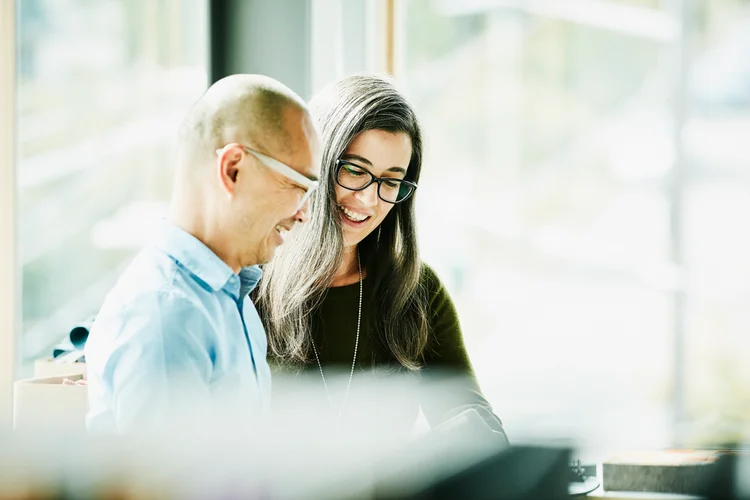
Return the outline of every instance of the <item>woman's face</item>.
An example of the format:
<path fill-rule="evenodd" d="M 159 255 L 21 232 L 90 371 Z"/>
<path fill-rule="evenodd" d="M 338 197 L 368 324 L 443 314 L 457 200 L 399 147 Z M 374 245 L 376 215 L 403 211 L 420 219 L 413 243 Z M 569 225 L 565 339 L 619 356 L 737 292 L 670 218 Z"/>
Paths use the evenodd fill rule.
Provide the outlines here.
<path fill-rule="evenodd" d="M 347 185 L 353 185 L 364 180 L 370 177 L 362 170 L 366 170 L 376 177 L 383 178 L 404 179 L 412 154 L 412 145 L 410 136 L 405 133 L 392 133 L 381 130 L 368 130 L 357 135 L 339 159 L 348 163 L 340 168 L 338 180 Z M 374 182 L 364 190 L 354 191 L 344 188 L 337 181 L 335 188 L 339 216 L 341 221 L 344 244 L 347 248 L 354 247 L 378 227 L 394 205 L 385 201 L 378 196 L 378 183 Z M 387 196 L 388 185 L 384 182 L 381 194 Z"/>

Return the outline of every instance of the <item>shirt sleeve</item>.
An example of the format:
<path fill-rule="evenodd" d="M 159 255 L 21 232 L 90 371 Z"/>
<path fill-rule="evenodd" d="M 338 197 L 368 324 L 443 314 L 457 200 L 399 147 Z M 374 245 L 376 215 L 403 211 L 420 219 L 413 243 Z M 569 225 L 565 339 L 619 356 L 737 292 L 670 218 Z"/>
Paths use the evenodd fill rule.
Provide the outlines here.
<path fill-rule="evenodd" d="M 422 402 L 422 409 L 431 425 L 435 426 L 468 409 L 475 409 L 492 430 L 500 434 L 501 439 L 507 441 L 501 420 L 493 411 L 492 407 L 482 394 L 465 347 L 457 312 L 449 294 L 433 270 L 425 264 L 422 271 L 423 288 L 427 296 L 430 338 L 427 349 L 422 377 L 425 383 L 430 385 L 440 381 L 442 397 L 438 398 L 431 397 Z M 433 393 L 428 390 L 427 394 Z"/>
<path fill-rule="evenodd" d="M 164 292 L 141 295 L 119 312 L 99 317 L 92 331 L 92 336 L 100 334 L 111 339 L 102 371 L 102 384 L 109 397 L 118 431 L 123 431 L 136 427 L 140 430 L 167 424 L 169 418 L 182 409 L 208 408 L 210 399 L 209 383 L 213 365 L 207 339 L 211 326 L 204 312 L 188 299 L 177 294 Z"/>

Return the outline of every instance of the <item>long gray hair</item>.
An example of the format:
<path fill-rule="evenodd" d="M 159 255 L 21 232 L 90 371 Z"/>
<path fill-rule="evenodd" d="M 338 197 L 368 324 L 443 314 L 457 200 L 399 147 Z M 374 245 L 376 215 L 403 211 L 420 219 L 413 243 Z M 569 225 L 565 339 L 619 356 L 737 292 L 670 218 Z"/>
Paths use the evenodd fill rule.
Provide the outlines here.
<path fill-rule="evenodd" d="M 413 109 L 388 77 L 361 74 L 347 77 L 328 86 L 311 100 L 309 107 L 321 130 L 323 143 L 320 188 L 312 195 L 310 220 L 292 230 L 289 241 L 278 249 L 273 261 L 265 266 L 257 298 L 267 331 L 272 352 L 279 361 L 294 364 L 306 363 L 311 353 L 310 335 L 312 314 L 320 304 L 343 259 L 343 238 L 339 219 L 335 188 L 336 162 L 357 135 L 370 129 L 409 134 L 412 144 L 412 154 L 405 178 L 414 182 L 419 180 L 422 156 L 422 140 L 420 128 Z M 428 336 L 426 295 L 419 285 L 421 266 L 417 245 L 413 196 L 404 202 L 395 205 L 380 225 L 359 244 L 361 260 L 373 289 L 373 327 L 381 344 L 401 366 L 413 371 L 420 368 Z"/>

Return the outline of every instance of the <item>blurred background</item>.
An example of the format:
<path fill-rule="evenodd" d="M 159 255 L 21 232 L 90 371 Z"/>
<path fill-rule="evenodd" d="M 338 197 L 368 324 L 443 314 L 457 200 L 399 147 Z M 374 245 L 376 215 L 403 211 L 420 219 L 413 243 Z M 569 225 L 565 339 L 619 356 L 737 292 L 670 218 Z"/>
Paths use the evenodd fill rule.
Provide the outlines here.
<path fill-rule="evenodd" d="M 33 359 L 46 355 L 74 324 L 96 311 L 110 286 L 144 241 L 148 220 L 163 211 L 169 196 L 177 125 L 193 101 L 218 77 L 231 72 L 260 72 L 278 78 L 307 99 L 327 82 L 354 71 L 391 71 L 414 103 L 426 135 L 426 156 L 417 202 L 422 257 L 438 271 L 457 305 L 466 342 L 480 383 L 511 437 L 562 432 L 586 444 L 590 453 L 625 443 L 707 445 L 742 439 L 750 424 L 750 229 L 744 222 L 750 203 L 750 0 L 253 0 L 7 0 L 17 2 L 17 217 L 22 316 L 18 377 L 29 376 Z"/>

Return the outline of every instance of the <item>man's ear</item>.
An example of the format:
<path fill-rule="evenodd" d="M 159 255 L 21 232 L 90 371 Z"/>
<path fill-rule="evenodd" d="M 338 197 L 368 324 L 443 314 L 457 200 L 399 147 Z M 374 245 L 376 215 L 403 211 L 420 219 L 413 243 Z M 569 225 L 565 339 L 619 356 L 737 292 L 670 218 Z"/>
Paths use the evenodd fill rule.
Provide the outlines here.
<path fill-rule="evenodd" d="M 239 173 L 240 165 L 245 154 L 237 147 L 227 147 L 218 155 L 217 162 L 217 172 L 221 184 L 229 195 L 233 195 Z"/>

